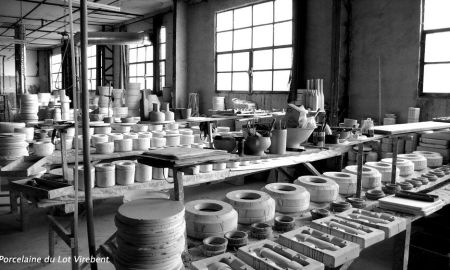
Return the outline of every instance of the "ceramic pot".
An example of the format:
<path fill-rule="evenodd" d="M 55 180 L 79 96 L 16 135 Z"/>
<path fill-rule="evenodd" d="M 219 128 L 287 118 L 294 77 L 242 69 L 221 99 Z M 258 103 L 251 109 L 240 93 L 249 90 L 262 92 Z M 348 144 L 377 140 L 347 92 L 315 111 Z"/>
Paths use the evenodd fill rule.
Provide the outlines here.
<path fill-rule="evenodd" d="M 272 136 L 270 149 L 270 153 L 275 154 L 285 154 L 286 152 L 287 133 L 287 129 L 281 129 L 279 130 L 273 130 L 272 132 Z"/>
<path fill-rule="evenodd" d="M 48 156 L 52 154 L 55 148 L 53 144 L 50 142 L 35 142 L 33 145 L 33 149 L 34 155 L 42 157 Z"/>
<path fill-rule="evenodd" d="M 152 167 L 141 163 L 137 163 L 136 165 L 135 172 L 135 182 L 148 182 L 152 180 Z"/>
<path fill-rule="evenodd" d="M 82 191 L 85 190 L 84 179 L 84 168 L 83 166 L 79 166 L 77 171 L 74 167 L 73 171 L 74 175 L 78 172 L 78 189 Z M 90 189 L 94 188 L 95 184 L 95 169 L 92 165 L 90 168 L 91 185 Z"/>
<path fill-rule="evenodd" d="M 153 112 L 152 110 L 149 114 L 149 120 L 152 122 L 161 122 L 165 121 L 165 114 L 159 110 L 159 104 L 153 103 Z"/>
<path fill-rule="evenodd" d="M 268 149 L 271 145 L 271 141 L 270 137 L 266 137 L 248 136 L 245 140 L 244 149 L 244 153 L 248 155 L 255 155 L 259 156 L 264 155 L 264 151 Z"/>
<path fill-rule="evenodd" d="M 171 110 L 170 112 L 170 104 L 165 102 L 166 103 L 163 103 L 164 112 L 165 116 L 165 121 L 173 121 L 175 119 L 174 114 Z"/>

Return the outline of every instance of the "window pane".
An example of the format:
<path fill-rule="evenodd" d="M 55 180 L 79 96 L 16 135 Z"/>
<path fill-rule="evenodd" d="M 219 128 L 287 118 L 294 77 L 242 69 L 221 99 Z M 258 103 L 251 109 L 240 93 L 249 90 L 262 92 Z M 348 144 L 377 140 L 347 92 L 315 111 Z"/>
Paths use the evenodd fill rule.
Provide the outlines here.
<path fill-rule="evenodd" d="M 264 47 L 272 46 L 273 44 L 273 25 L 269 25 L 265 26 L 255 27 L 253 31 L 253 48 Z"/>
<path fill-rule="evenodd" d="M 429 29 L 442 28 L 450 27 L 450 18 L 449 14 L 450 6 L 450 1 L 446 0 L 426 0 L 424 7 L 424 28 L 425 30 Z"/>
<path fill-rule="evenodd" d="M 166 41 L 166 29 L 165 27 L 161 27 L 160 32 L 159 42 L 161 43 L 165 43 Z"/>
<path fill-rule="evenodd" d="M 247 52 L 243 52 L 245 53 L 234 53 L 233 56 L 233 71 L 248 71 L 249 69 L 249 53 Z"/>
<path fill-rule="evenodd" d="M 136 64 L 130 64 L 129 67 L 129 76 L 136 76 L 137 74 L 136 68 Z"/>
<path fill-rule="evenodd" d="M 163 87 L 165 87 L 165 76 L 161 76 L 160 79 L 160 89 L 162 90 Z"/>
<path fill-rule="evenodd" d="M 253 55 L 253 69 L 255 70 L 268 69 L 272 69 L 272 50 L 262 50 L 258 51 L 255 51 Z"/>
<path fill-rule="evenodd" d="M 279 45 L 288 45 L 292 44 L 292 22 L 286 22 L 284 23 L 279 23 L 274 25 L 274 29 L 275 35 L 274 42 L 276 46 Z"/>
<path fill-rule="evenodd" d="M 140 83 L 140 86 L 144 86 L 145 85 L 145 81 L 144 77 L 137 77 L 136 80 L 137 83 Z"/>
<path fill-rule="evenodd" d="M 136 72 L 137 76 L 144 76 L 145 74 L 145 64 L 137 64 L 136 67 Z"/>
<path fill-rule="evenodd" d="M 153 65 L 153 63 L 147 63 L 146 66 L 146 71 L 145 76 L 154 76 Z"/>
<path fill-rule="evenodd" d="M 274 68 L 277 69 L 291 68 L 292 64 L 292 48 L 281 48 L 283 49 L 278 49 L 274 50 Z"/>
<path fill-rule="evenodd" d="M 153 86 L 153 77 L 146 77 L 146 86 L 145 84 L 146 89 L 151 89 L 155 88 Z"/>
<path fill-rule="evenodd" d="M 129 61 L 130 63 L 137 62 L 137 50 L 135 49 L 130 49 L 129 52 Z"/>
<path fill-rule="evenodd" d="M 249 77 L 248 73 L 238 72 L 240 73 L 233 73 L 233 79 L 232 86 L 233 84 L 232 90 L 235 91 L 249 91 Z"/>
<path fill-rule="evenodd" d="M 236 50 L 246 49 L 251 48 L 251 28 L 247 28 L 247 29 L 238 30 L 234 31 L 234 45 L 233 49 Z"/>
<path fill-rule="evenodd" d="M 216 30 L 219 31 L 229 30 L 232 29 L 233 20 L 233 16 L 232 11 L 228 11 L 226 12 L 222 12 L 217 14 L 217 25 Z"/>
<path fill-rule="evenodd" d="M 275 0 L 275 21 L 279 21 L 288 20 L 292 19 L 292 0 Z"/>
<path fill-rule="evenodd" d="M 272 72 L 270 71 L 266 71 L 262 72 L 253 72 L 253 90 L 256 91 L 271 91 L 272 89 Z"/>
<path fill-rule="evenodd" d="M 273 90 L 276 91 L 289 91 L 289 83 L 290 71 L 274 71 L 274 83 Z"/>
<path fill-rule="evenodd" d="M 448 61 L 450 60 L 450 32 L 445 32 L 441 33 L 428 34 L 426 35 L 425 58 L 425 62 Z"/>
<path fill-rule="evenodd" d="M 166 46 L 165 44 L 161 44 L 160 47 L 160 60 L 165 60 L 166 58 Z"/>
<path fill-rule="evenodd" d="M 231 51 L 232 49 L 232 32 L 230 31 L 228 32 L 218 33 L 217 36 L 217 50 L 218 52 L 227 51 Z"/>
<path fill-rule="evenodd" d="M 230 91 L 231 89 L 231 73 L 218 73 L 217 76 L 217 90 L 220 91 Z"/>
<path fill-rule="evenodd" d="M 450 64 L 429 64 L 424 66 L 423 90 L 424 93 L 450 93 Z"/>
<path fill-rule="evenodd" d="M 239 28 L 241 28 L 251 26 L 252 20 L 252 7 L 250 6 L 248 7 L 237 9 L 234 12 L 234 29 Z"/>
<path fill-rule="evenodd" d="M 255 25 L 269 23 L 273 22 L 273 3 L 272 1 L 264 3 L 260 4 L 258 4 L 253 6 L 253 24 Z"/>
<path fill-rule="evenodd" d="M 141 47 L 137 49 L 137 60 L 140 61 L 145 61 L 146 55 L 145 57 L 146 49 L 145 47 Z"/>
<path fill-rule="evenodd" d="M 146 61 L 153 61 L 153 46 L 147 46 L 145 47 L 146 49 Z"/>
<path fill-rule="evenodd" d="M 161 62 L 160 63 L 160 67 L 159 65 L 160 71 L 160 75 L 163 76 L 165 75 L 165 62 L 163 61 Z"/>
<path fill-rule="evenodd" d="M 130 79 L 129 77 L 129 82 L 134 83 L 136 82 L 136 77 L 131 77 Z"/>
<path fill-rule="evenodd" d="M 231 71 L 232 55 L 233 54 L 219 54 L 221 55 L 217 55 L 217 71 Z"/>

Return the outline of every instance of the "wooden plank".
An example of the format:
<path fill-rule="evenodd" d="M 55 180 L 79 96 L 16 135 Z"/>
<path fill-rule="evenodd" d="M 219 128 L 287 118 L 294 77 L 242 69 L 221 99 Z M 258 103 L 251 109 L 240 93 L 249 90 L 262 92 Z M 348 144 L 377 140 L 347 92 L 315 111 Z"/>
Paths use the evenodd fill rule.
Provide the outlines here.
<path fill-rule="evenodd" d="M 444 129 L 450 128 L 450 123 L 435 122 L 431 121 L 425 122 L 413 123 L 379 126 L 375 126 L 374 131 L 377 134 L 395 135 L 396 134 L 410 133 L 424 131 Z"/>
<path fill-rule="evenodd" d="M 197 148 L 170 147 L 169 148 L 157 149 L 148 151 L 143 154 L 143 156 L 155 157 L 163 159 L 173 160 L 179 160 L 197 158 L 201 158 L 205 156 L 205 155 L 209 156 L 216 155 L 228 155 L 226 151 L 222 150 L 203 149 Z"/>
<path fill-rule="evenodd" d="M 74 191 L 73 186 L 65 183 L 60 182 L 41 179 L 35 179 L 36 185 L 30 185 L 29 183 L 32 179 L 28 178 L 26 179 L 18 180 L 10 182 L 10 188 L 15 191 L 27 194 L 36 198 L 54 199 L 63 196 L 72 195 Z"/>
<path fill-rule="evenodd" d="M 0 176 L 27 177 L 37 173 L 42 170 L 42 166 L 47 162 L 47 157 L 40 157 L 29 156 L 25 157 L 22 157 L 16 160 L 11 162 L 5 166 L 0 169 Z"/>

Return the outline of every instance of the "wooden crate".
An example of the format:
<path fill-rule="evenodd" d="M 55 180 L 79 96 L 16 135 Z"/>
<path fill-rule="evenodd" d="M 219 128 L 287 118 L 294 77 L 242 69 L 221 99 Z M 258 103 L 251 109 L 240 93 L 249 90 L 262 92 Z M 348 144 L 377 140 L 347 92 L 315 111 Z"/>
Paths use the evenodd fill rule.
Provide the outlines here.
<path fill-rule="evenodd" d="M 385 239 L 385 232 L 381 230 L 350 221 L 334 216 L 331 216 L 315 220 L 311 223 L 311 227 L 331 235 L 356 243 L 360 245 L 361 249 L 366 248 Z M 333 223 L 337 225 L 333 227 Z M 344 227 L 337 227 L 337 226 L 342 226 Z"/>
<path fill-rule="evenodd" d="M 220 255 L 219 255 L 201 260 L 197 261 L 191 263 L 191 265 L 190 269 L 197 270 L 206 270 L 213 269 L 208 267 L 213 263 L 218 262 L 219 262 L 223 259 L 228 259 L 232 261 L 236 261 L 245 265 L 245 268 L 240 268 L 236 267 L 235 269 L 234 267 L 231 269 L 256 270 L 232 254 L 230 253 L 225 253 Z"/>
<path fill-rule="evenodd" d="M 45 199 L 52 199 L 68 195 L 73 195 L 74 191 L 73 186 L 66 183 L 61 182 L 52 180 L 48 180 L 37 178 L 28 178 L 26 179 L 18 180 L 10 182 L 10 189 L 17 192 L 21 192 L 27 194 L 36 198 Z M 36 184 L 31 186 L 30 182 L 34 180 Z"/>
<path fill-rule="evenodd" d="M 360 249 L 359 245 L 322 232 L 314 229 L 308 226 L 304 226 L 294 230 L 280 235 L 279 241 L 282 245 L 300 253 L 324 264 L 328 267 L 335 268 L 358 257 L 359 255 Z M 333 243 L 336 250 L 332 250 L 323 248 L 319 248 L 314 244 L 307 241 L 304 242 L 295 237 L 302 233 L 320 235 L 329 243 Z M 317 237 L 313 237 L 313 239 L 317 239 Z M 339 242 L 339 246 L 335 245 Z"/>
<path fill-rule="evenodd" d="M 407 221 L 403 218 L 394 216 L 394 215 L 384 213 L 380 213 L 366 210 L 356 209 L 351 209 L 338 214 L 337 216 L 345 219 L 351 221 L 374 228 L 381 230 L 385 232 L 385 239 L 389 238 L 401 232 L 406 229 L 406 223 Z M 366 218 L 372 219 L 373 218 L 384 220 L 384 223 L 372 222 Z M 360 218 L 356 218 L 352 215 L 360 215 Z"/>
<path fill-rule="evenodd" d="M 252 266 L 256 269 L 261 270 L 280 270 L 287 269 L 276 265 L 274 262 L 269 259 L 258 256 L 255 251 L 256 249 L 264 247 L 268 245 L 273 246 L 277 248 L 277 250 L 282 250 L 281 252 L 287 254 L 283 256 L 302 265 L 304 270 L 323 270 L 325 266 L 323 263 L 317 261 L 303 255 L 291 249 L 285 247 L 272 241 L 268 240 L 264 240 L 239 248 L 236 255 L 246 263 Z"/>

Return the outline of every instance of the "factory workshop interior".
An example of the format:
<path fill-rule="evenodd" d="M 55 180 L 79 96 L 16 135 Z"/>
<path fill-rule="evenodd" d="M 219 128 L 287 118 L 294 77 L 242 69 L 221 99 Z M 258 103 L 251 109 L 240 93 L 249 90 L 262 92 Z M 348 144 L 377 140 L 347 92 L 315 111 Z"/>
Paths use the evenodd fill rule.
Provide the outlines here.
<path fill-rule="evenodd" d="M 321 270 L 450 269 L 450 0 L 0 0 L 0 270 L 98 270 Z"/>

